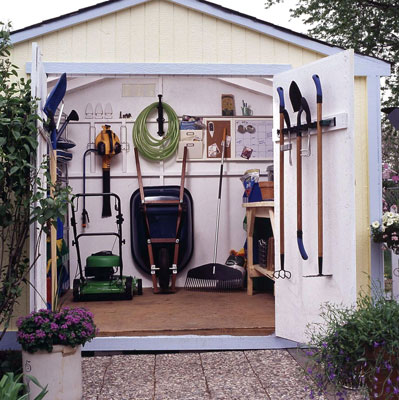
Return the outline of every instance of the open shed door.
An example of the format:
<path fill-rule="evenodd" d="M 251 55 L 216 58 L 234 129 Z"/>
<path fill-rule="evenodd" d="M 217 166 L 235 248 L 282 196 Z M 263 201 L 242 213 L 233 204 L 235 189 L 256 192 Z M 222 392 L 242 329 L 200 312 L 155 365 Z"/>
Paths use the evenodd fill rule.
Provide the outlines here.
<path fill-rule="evenodd" d="M 42 308 L 46 308 L 46 297 L 47 295 L 46 282 L 47 251 L 45 235 L 39 236 L 39 227 L 36 222 L 31 226 L 30 233 L 30 263 L 33 267 L 30 274 L 30 282 L 32 282 L 33 288 L 31 288 L 30 301 L 30 310 L 36 310 Z M 37 98 L 37 112 L 41 119 L 45 121 L 46 117 L 43 111 L 47 95 L 47 78 L 41 58 L 41 54 L 40 49 L 37 43 L 32 43 L 32 50 L 31 91 L 33 98 Z M 38 169 L 48 153 L 47 148 L 46 134 L 43 128 L 43 122 L 39 120 L 37 123 L 38 127 L 38 145 L 35 162 Z M 45 178 L 43 174 L 39 176 L 44 184 Z"/>
<path fill-rule="evenodd" d="M 299 251 L 297 241 L 297 197 L 296 138 L 292 142 L 292 165 L 289 164 L 288 150 L 285 154 L 285 269 L 292 273 L 291 279 L 276 279 L 276 336 L 300 342 L 306 342 L 306 324 L 319 321 L 320 305 L 328 301 L 339 304 L 353 304 L 356 299 L 356 250 L 355 165 L 354 147 L 355 143 L 354 120 L 354 51 L 344 51 L 337 54 L 296 69 L 279 74 L 274 77 L 274 147 L 276 198 L 276 270 L 280 269 L 279 225 L 278 218 L 280 214 L 279 195 L 279 145 L 277 133 L 279 126 L 279 99 L 276 88 L 282 87 L 284 91 L 285 105 L 293 126 L 297 125 L 297 113 L 293 111 L 289 95 L 290 83 L 295 81 L 309 105 L 312 117 L 312 121 L 316 121 L 316 88 L 311 75 L 316 74 L 320 77 L 323 96 L 323 119 L 336 117 L 336 127 L 323 128 L 323 219 L 324 225 L 323 268 L 324 274 L 332 274 L 332 276 L 308 277 L 304 276 L 318 274 L 317 165 L 316 129 L 311 129 L 311 153 L 309 157 L 302 157 L 303 223 L 303 243 L 309 259 L 303 260 Z M 307 138 L 302 137 L 302 148 L 307 144 Z M 302 123 L 307 122 L 303 114 Z"/>

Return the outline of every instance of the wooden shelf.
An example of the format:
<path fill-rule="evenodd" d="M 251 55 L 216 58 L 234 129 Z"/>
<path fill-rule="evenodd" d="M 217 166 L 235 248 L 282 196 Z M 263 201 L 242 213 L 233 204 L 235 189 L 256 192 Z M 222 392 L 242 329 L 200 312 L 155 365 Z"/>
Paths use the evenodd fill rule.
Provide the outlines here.
<path fill-rule="evenodd" d="M 263 275 L 274 281 L 275 279 L 273 273 L 274 271 L 267 270 L 266 268 L 262 267 L 258 264 L 256 264 L 252 266 L 254 269 Z"/>

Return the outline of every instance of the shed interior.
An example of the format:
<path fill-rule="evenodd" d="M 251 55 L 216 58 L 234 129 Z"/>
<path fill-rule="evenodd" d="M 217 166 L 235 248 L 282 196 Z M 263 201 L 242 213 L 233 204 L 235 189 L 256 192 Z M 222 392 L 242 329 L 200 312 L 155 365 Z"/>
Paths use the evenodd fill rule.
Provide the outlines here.
<path fill-rule="evenodd" d="M 225 121 L 229 127 L 231 156 L 225 159 L 221 197 L 220 220 L 216 262 L 224 264 L 232 249 L 238 251 L 244 247 L 246 240 L 244 225 L 245 210 L 242 206 L 244 189 L 240 179 L 248 169 L 259 169 L 261 181 L 268 181 L 267 168 L 273 165 L 272 124 L 272 77 L 164 76 L 69 76 L 63 111 L 66 116 L 73 109 L 77 111 L 80 120 L 69 124 L 65 136 L 77 144 L 70 151 L 73 160 L 57 163 L 61 173 L 58 178 L 69 182 L 74 194 L 83 192 L 84 151 L 94 147 L 94 140 L 105 124 L 121 138 L 122 152 L 111 159 L 111 191 L 121 197 L 124 222 L 122 226 L 124 274 L 142 279 L 144 296 L 134 296 L 133 300 L 92 302 L 82 304 L 94 312 L 100 330 L 104 336 L 135 336 L 196 333 L 201 334 L 264 335 L 274 332 L 274 282 L 264 276 L 255 281 L 255 296 L 247 296 L 245 288 L 235 292 L 216 293 L 188 291 L 183 288 L 188 270 L 212 262 L 215 238 L 220 158 L 213 158 L 208 155 L 209 122 Z M 185 115 L 200 117 L 205 125 L 200 155 L 188 156 L 185 183 L 193 199 L 193 212 L 194 246 L 192 256 L 188 264 L 177 276 L 177 294 L 155 296 L 150 288 L 152 284 L 150 276 L 137 267 L 131 250 L 131 233 L 130 200 L 133 192 L 139 187 L 133 149 L 132 130 L 135 120 L 144 108 L 158 100 L 157 94 L 163 94 L 162 100 L 173 108 L 180 120 Z M 164 161 L 156 162 L 147 160 L 140 155 L 140 161 L 144 187 L 151 186 L 180 185 L 182 162 L 176 154 Z M 82 207 L 80 202 L 77 211 L 78 233 L 115 230 L 115 212 L 112 208 L 112 217 L 101 217 L 101 198 L 86 198 L 86 207 L 90 217 L 87 227 L 83 229 L 80 222 Z M 102 158 L 93 152 L 85 156 L 86 193 L 102 192 Z M 117 243 L 113 237 L 81 237 L 80 246 L 82 262 L 93 253 L 104 250 L 117 251 Z M 78 275 L 76 248 L 69 224 L 64 225 L 64 237 L 70 252 L 63 262 L 69 271 L 69 281 L 63 284 L 65 289 L 72 287 L 72 282 Z M 222 116 L 222 95 L 233 95 L 235 111 L 233 116 Z M 147 126 L 154 138 L 158 129 L 157 114 L 155 109 L 147 120 Z M 249 160 L 241 156 L 243 146 L 253 150 Z M 66 304 L 73 302 L 70 291 L 60 299 Z M 57 75 L 48 79 L 48 92 L 58 80 Z M 169 126 L 165 121 L 165 132 Z"/>

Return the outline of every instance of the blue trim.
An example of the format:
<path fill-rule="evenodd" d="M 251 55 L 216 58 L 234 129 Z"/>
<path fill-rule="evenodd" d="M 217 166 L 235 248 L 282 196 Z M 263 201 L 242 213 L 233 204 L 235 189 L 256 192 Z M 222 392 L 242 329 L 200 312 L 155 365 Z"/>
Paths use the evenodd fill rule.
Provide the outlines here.
<path fill-rule="evenodd" d="M 290 70 L 291 66 L 287 64 L 202 64 L 180 63 L 72 63 L 44 62 L 44 68 L 47 74 L 59 74 L 63 73 L 81 75 L 183 75 L 228 76 L 272 76 L 278 73 Z M 32 66 L 31 61 L 26 64 L 26 72 L 31 74 Z"/>
<path fill-rule="evenodd" d="M 369 205 L 370 209 L 369 213 L 370 223 L 381 218 L 382 214 L 382 158 L 381 135 L 380 93 L 380 81 L 379 76 L 369 76 L 367 79 L 368 103 L 368 142 L 369 164 Z M 370 238 L 371 246 L 371 275 L 372 289 L 379 287 L 384 281 L 383 253 L 379 244 L 375 243 Z"/>
<path fill-rule="evenodd" d="M 299 343 L 278 337 L 273 334 L 269 336 L 227 336 L 222 335 L 214 336 L 198 336 L 194 335 L 172 336 L 123 337 L 98 337 L 83 346 L 82 351 L 184 351 L 231 350 L 283 349 L 284 348 L 297 348 Z M 0 350 L 21 350 L 21 346 L 17 343 L 15 331 L 8 331 L 0 342 Z"/>
<path fill-rule="evenodd" d="M 17 332 L 15 331 L 7 331 L 4 336 L 0 342 L 0 350 L 21 350 L 21 346 L 17 341 Z"/>
<path fill-rule="evenodd" d="M 206 336 L 184 335 L 182 336 L 159 336 L 137 337 L 99 337 L 88 343 L 81 349 L 84 351 L 189 351 L 228 350 L 247 350 L 270 349 L 294 348 L 298 347 L 298 343 L 272 335 L 268 336 Z"/>

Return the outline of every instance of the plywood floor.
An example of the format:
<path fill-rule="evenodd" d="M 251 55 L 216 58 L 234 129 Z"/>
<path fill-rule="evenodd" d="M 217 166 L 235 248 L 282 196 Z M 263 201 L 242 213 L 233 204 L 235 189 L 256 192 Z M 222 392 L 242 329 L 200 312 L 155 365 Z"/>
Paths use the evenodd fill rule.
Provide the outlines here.
<path fill-rule="evenodd" d="M 79 305 L 88 309 L 94 314 L 95 322 L 99 329 L 99 336 L 142 336 L 165 335 L 268 335 L 273 333 L 275 329 L 274 296 L 269 293 L 258 293 L 252 296 L 247 296 L 246 291 L 238 292 L 213 293 L 188 291 L 181 288 L 175 294 L 163 295 L 154 295 L 151 289 L 144 289 L 142 296 L 136 296 L 130 301 L 110 301 L 73 303 L 71 293 L 65 295 L 64 305 L 75 306 Z"/>

